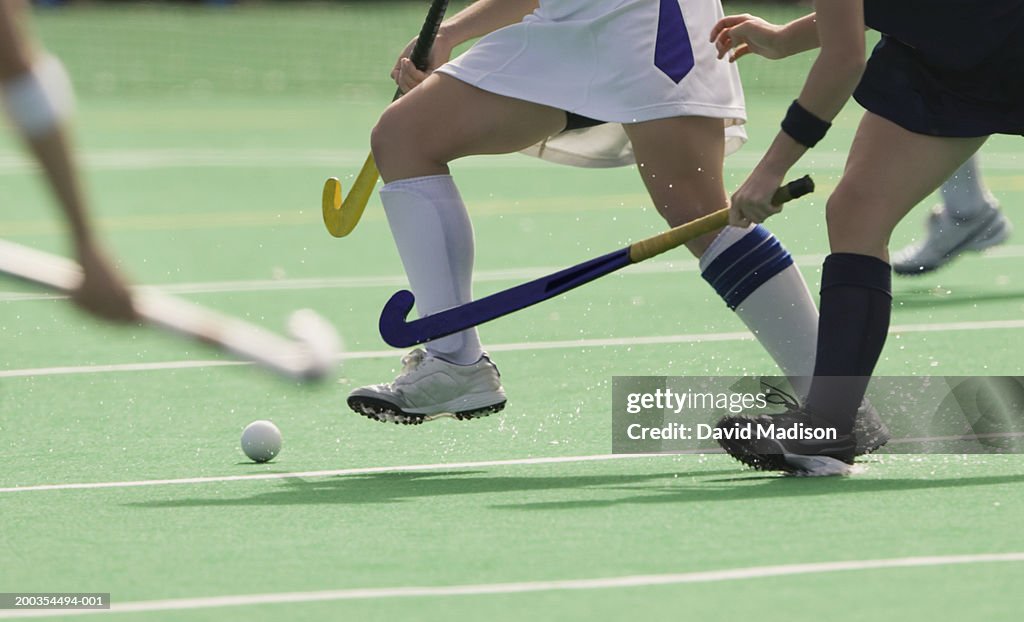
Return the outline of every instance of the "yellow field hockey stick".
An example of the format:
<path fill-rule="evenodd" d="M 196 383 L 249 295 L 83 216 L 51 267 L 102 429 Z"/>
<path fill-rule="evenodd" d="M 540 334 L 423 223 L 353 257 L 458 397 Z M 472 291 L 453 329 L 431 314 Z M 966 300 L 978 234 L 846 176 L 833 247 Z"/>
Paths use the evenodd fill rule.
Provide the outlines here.
<path fill-rule="evenodd" d="M 322 209 L 324 224 L 333 237 L 343 237 L 349 234 L 358 224 L 376 184 L 379 174 L 371 151 L 364 163 L 348 196 L 343 199 L 341 183 L 337 177 L 329 178 L 325 183 L 322 196 Z M 410 59 L 416 67 L 423 71 L 427 69 L 430 52 L 448 5 L 448 0 L 434 0 L 431 4 Z M 402 96 L 400 87 L 395 93 L 393 101 Z"/>

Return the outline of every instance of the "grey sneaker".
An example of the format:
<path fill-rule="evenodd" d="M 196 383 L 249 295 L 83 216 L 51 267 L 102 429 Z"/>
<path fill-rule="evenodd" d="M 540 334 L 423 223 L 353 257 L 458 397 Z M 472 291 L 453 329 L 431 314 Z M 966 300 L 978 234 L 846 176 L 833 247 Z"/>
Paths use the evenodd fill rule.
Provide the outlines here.
<path fill-rule="evenodd" d="M 392 383 L 373 385 L 357 388 L 350 393 L 347 403 L 355 412 L 378 421 L 400 424 L 419 424 L 442 417 L 452 417 L 463 420 L 486 416 L 503 409 L 506 403 L 506 396 L 502 387 L 498 370 L 486 354 L 472 365 L 457 365 L 431 355 L 422 349 L 416 349 L 402 358 L 403 370 Z"/>
<path fill-rule="evenodd" d="M 1006 242 L 1012 230 L 1012 225 L 997 205 L 988 205 L 972 218 L 964 220 L 957 219 L 941 206 L 936 206 L 929 215 L 925 239 L 902 249 L 893 255 L 892 265 L 895 272 L 901 275 L 919 275 L 938 269 L 965 252 L 972 251 L 976 252 Z"/>

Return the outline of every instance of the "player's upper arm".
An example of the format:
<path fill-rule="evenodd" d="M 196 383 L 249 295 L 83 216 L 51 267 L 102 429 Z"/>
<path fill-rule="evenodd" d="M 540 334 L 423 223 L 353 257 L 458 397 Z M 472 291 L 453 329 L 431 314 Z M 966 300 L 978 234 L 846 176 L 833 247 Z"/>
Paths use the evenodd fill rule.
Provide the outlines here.
<path fill-rule="evenodd" d="M 821 48 L 821 55 L 831 60 L 837 70 L 862 71 L 865 60 L 865 30 L 863 0 L 817 0 L 815 4 L 816 12 L 816 22 Z"/>

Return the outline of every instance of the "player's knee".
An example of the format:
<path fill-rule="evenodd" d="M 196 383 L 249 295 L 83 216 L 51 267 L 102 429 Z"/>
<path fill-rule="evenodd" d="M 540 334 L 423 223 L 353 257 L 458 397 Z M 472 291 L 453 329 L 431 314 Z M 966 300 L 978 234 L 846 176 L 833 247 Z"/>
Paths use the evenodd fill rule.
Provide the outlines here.
<path fill-rule="evenodd" d="M 848 230 L 850 225 L 854 222 L 858 215 L 858 206 L 863 207 L 868 199 L 854 187 L 841 181 L 838 186 L 828 199 L 826 205 L 826 221 L 830 232 Z"/>
<path fill-rule="evenodd" d="M 657 180 L 653 178 L 646 180 L 650 196 L 656 208 L 669 227 L 676 227 L 712 213 L 728 206 L 728 199 L 720 177 L 710 173 L 704 174 L 671 177 L 666 180 Z M 702 250 L 699 239 L 686 246 L 698 256 Z M 714 238 L 713 234 L 708 241 Z"/>
<path fill-rule="evenodd" d="M 391 106 L 384 112 L 371 132 L 371 148 L 375 161 L 383 179 L 387 181 L 430 174 L 437 169 L 445 167 L 450 158 L 446 156 L 445 145 L 428 128 L 424 128 L 422 119 L 410 115 L 404 108 Z"/>
<path fill-rule="evenodd" d="M 400 108 L 390 107 L 384 112 L 371 132 L 371 147 L 378 169 L 385 180 L 406 177 L 418 170 L 420 162 L 431 161 L 427 151 L 428 141 L 420 127 L 421 120 L 407 118 L 408 114 Z"/>
<path fill-rule="evenodd" d="M 388 108 L 380 118 L 372 130 L 370 138 L 372 152 L 378 168 L 385 176 L 391 163 L 392 156 L 402 151 L 404 134 L 401 127 L 401 121 L 394 116 Z"/>
<path fill-rule="evenodd" d="M 885 222 L 876 217 L 878 213 L 884 213 L 885 207 L 880 197 L 871 195 L 858 189 L 855 184 L 841 183 L 829 198 L 826 207 L 826 219 L 830 244 L 834 252 L 852 252 L 864 254 L 878 255 L 885 252 L 891 231 L 885 226 Z"/>

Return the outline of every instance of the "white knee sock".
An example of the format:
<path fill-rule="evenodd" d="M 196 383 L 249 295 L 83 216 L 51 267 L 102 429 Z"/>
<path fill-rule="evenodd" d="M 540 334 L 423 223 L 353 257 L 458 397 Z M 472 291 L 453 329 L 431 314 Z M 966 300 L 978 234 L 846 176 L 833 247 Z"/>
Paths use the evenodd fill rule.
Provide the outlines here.
<path fill-rule="evenodd" d="M 997 202 L 988 190 L 982 184 L 977 155 L 972 155 L 941 187 L 941 191 L 944 207 L 952 217 L 962 220 L 966 220 L 975 216 L 987 206 L 996 206 Z"/>
<path fill-rule="evenodd" d="M 467 211 L 450 174 L 397 180 L 382 186 L 380 196 L 421 317 L 472 301 L 472 273 L 474 257 L 474 235 Z M 476 328 L 429 342 L 426 347 L 428 352 L 453 363 L 466 365 L 476 362 L 483 353 Z"/>
<path fill-rule="evenodd" d="M 814 367 L 818 319 L 817 310 L 806 284 L 790 255 L 771 233 L 759 225 L 746 228 L 726 227 L 711 244 L 700 260 L 702 275 L 736 313 L 787 376 L 801 401 L 806 396 Z"/>

